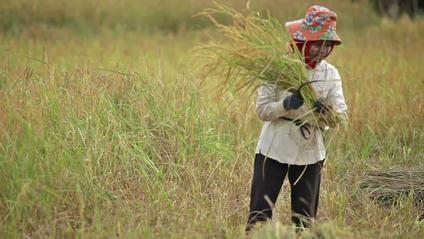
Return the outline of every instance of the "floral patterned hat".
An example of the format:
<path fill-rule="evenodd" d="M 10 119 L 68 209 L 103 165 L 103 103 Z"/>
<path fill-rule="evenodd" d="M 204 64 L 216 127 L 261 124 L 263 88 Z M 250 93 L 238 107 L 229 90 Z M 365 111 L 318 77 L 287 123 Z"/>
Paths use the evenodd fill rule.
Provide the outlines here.
<path fill-rule="evenodd" d="M 336 33 L 336 20 L 337 16 L 336 13 L 324 7 L 317 5 L 315 5 L 308 8 L 306 12 L 305 18 L 289 22 L 287 21 L 285 25 L 289 33 L 293 38 L 294 40 L 303 41 L 316 41 L 321 40 L 334 41 L 334 44 L 338 45 L 342 43 L 341 39 L 339 37 Z"/>

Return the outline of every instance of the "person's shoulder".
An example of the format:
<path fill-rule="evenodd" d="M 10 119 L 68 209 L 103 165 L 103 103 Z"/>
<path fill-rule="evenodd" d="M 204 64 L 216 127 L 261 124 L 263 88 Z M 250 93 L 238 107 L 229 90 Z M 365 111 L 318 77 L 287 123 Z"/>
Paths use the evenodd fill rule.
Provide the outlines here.
<path fill-rule="evenodd" d="M 338 72 L 337 68 L 333 65 L 324 60 L 320 63 L 322 63 L 322 68 L 325 72 L 326 71 L 332 75 L 332 78 L 340 78 L 339 72 Z"/>
<path fill-rule="evenodd" d="M 337 68 L 336 67 L 325 60 L 324 60 L 320 63 L 322 63 L 322 67 L 327 70 L 333 70 L 337 71 Z"/>

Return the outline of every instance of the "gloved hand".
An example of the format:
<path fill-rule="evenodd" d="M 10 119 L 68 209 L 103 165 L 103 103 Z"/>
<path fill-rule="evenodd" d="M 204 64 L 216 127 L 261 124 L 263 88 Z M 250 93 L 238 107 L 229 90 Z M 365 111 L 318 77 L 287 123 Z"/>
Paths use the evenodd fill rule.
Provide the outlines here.
<path fill-rule="evenodd" d="M 286 97 L 283 102 L 283 107 L 287 110 L 298 109 L 304 102 L 303 98 L 300 93 L 299 91 L 295 91 L 292 95 Z"/>
<path fill-rule="evenodd" d="M 317 99 L 314 104 L 314 107 L 316 112 L 324 114 L 326 112 L 330 110 L 330 107 L 326 104 L 325 103 L 325 98 L 320 97 L 322 98 Z"/>

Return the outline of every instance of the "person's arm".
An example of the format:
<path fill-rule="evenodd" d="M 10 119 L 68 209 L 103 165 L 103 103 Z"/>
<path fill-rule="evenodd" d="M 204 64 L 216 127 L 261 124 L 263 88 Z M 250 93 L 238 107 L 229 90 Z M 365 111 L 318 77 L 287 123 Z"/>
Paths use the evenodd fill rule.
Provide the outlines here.
<path fill-rule="evenodd" d="M 347 111 L 347 106 L 345 100 L 344 94 L 343 93 L 342 82 L 339 74 L 337 70 L 336 69 L 332 78 L 336 81 L 332 83 L 332 87 L 328 93 L 328 101 L 334 112 L 338 113 L 344 120 L 347 120 L 348 116 Z"/>
<path fill-rule="evenodd" d="M 276 120 L 281 117 L 286 116 L 290 110 L 294 110 L 298 108 L 303 104 L 303 100 L 295 96 L 288 92 L 284 92 L 283 95 L 278 95 L 277 91 L 277 86 L 270 84 L 266 83 L 262 83 L 258 89 L 258 93 L 256 101 L 256 111 L 258 118 L 264 121 L 271 121 Z"/>

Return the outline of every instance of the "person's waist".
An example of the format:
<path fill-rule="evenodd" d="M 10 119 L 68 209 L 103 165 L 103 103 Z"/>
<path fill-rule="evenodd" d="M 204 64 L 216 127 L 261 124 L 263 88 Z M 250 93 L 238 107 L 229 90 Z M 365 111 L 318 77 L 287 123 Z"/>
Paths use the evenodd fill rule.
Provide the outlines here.
<path fill-rule="evenodd" d="M 293 123 L 298 127 L 302 135 L 305 139 L 309 139 L 312 137 L 312 133 L 311 130 L 322 130 L 320 128 L 304 122 L 300 119 L 293 119 L 288 117 L 282 116 L 284 117 L 280 117 L 281 119 L 292 122 Z"/>
<path fill-rule="evenodd" d="M 283 116 L 284 117 L 279 117 L 284 120 L 293 122 L 296 126 L 301 127 L 301 126 L 312 127 L 310 124 L 306 123 L 300 119 L 294 119 L 289 117 Z"/>

